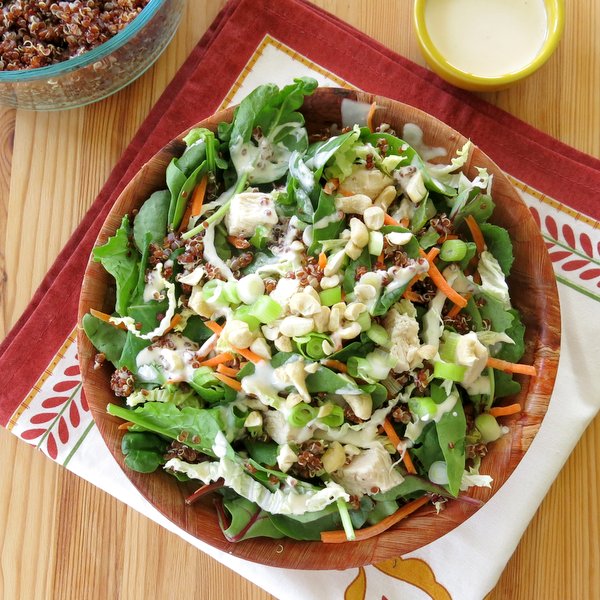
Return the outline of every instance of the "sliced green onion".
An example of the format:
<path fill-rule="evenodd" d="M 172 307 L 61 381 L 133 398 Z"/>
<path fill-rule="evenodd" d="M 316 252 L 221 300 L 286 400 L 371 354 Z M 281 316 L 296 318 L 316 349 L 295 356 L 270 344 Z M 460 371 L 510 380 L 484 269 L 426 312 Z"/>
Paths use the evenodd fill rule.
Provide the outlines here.
<path fill-rule="evenodd" d="M 251 331 L 256 331 L 260 325 L 260 320 L 250 312 L 252 307 L 243 305 L 234 311 L 234 319 L 247 323 Z"/>
<path fill-rule="evenodd" d="M 321 407 L 319 411 L 319 415 L 322 415 L 324 412 L 328 414 L 319 417 L 319 421 L 325 425 L 329 427 L 339 427 L 343 424 L 344 420 L 344 412 L 341 406 L 334 404 L 328 404 Z"/>
<path fill-rule="evenodd" d="M 213 303 L 218 301 L 221 297 L 223 289 L 223 282 L 216 279 L 214 279 L 209 281 L 203 286 L 202 290 L 202 294 L 203 298 L 206 302 Z"/>
<path fill-rule="evenodd" d="M 310 405 L 304 402 L 301 402 L 294 406 L 290 412 L 287 419 L 291 426 L 297 428 L 301 428 L 305 426 L 317 416 L 317 410 Z"/>
<path fill-rule="evenodd" d="M 467 367 L 459 364 L 436 361 L 434 364 L 434 368 L 433 377 L 462 383 Z"/>
<path fill-rule="evenodd" d="M 361 331 L 368 331 L 371 327 L 371 317 L 367 309 L 359 315 L 356 321 L 361 327 Z"/>
<path fill-rule="evenodd" d="M 482 413 L 475 418 L 475 425 L 477 429 L 481 434 L 482 441 L 486 443 L 494 441 L 498 439 L 502 436 L 502 430 L 500 426 L 493 415 L 486 413 Z"/>
<path fill-rule="evenodd" d="M 459 334 L 454 332 L 446 331 L 443 336 L 443 340 L 439 350 L 440 356 L 443 361 L 447 362 L 452 363 L 456 362 L 456 349 L 459 342 L 462 336 Z"/>
<path fill-rule="evenodd" d="M 236 288 L 237 282 L 230 281 L 224 284 L 223 289 L 222 296 L 228 303 L 233 304 L 240 304 L 240 299 Z"/>
<path fill-rule="evenodd" d="M 263 294 L 250 308 L 249 314 L 253 315 L 262 323 L 267 324 L 271 323 L 280 317 L 283 312 L 283 309 L 281 305 L 269 296 Z"/>
<path fill-rule="evenodd" d="M 384 244 L 384 238 L 383 234 L 379 231 L 371 231 L 369 234 L 368 250 L 370 255 L 378 256 L 382 253 Z"/>
<path fill-rule="evenodd" d="M 465 242 L 461 240 L 447 240 L 442 244 L 439 256 L 442 261 L 449 262 L 457 262 L 462 260 L 465 258 L 467 251 L 467 246 Z"/>
<path fill-rule="evenodd" d="M 340 286 L 331 288 L 320 291 L 319 293 L 320 301 L 323 306 L 332 306 L 342 300 L 342 291 Z"/>
<path fill-rule="evenodd" d="M 494 402 L 495 396 L 495 377 L 493 367 L 489 367 L 486 369 L 490 387 L 490 392 L 488 397 L 488 401 L 486 403 L 486 408 L 490 408 Z"/>
<path fill-rule="evenodd" d="M 340 514 L 341 521 L 348 541 L 355 541 L 355 534 L 351 519 L 347 505 L 346 501 L 342 498 L 338 498 L 336 502 L 338 510 Z"/>
<path fill-rule="evenodd" d="M 326 354 L 323 348 L 323 343 L 327 342 L 331 345 L 331 338 L 327 335 L 322 333 L 312 332 L 304 336 L 293 337 L 298 353 L 307 358 L 314 360 L 319 360 L 325 357 Z"/>
<path fill-rule="evenodd" d="M 389 343 L 390 339 L 388 333 L 382 326 L 377 324 L 373 324 L 366 332 L 367 336 L 376 344 L 380 346 L 385 346 Z"/>
<path fill-rule="evenodd" d="M 415 397 L 409 398 L 408 403 L 409 409 L 412 414 L 419 418 L 427 417 L 430 419 L 434 417 L 437 413 L 437 406 L 431 397 Z"/>
<path fill-rule="evenodd" d="M 477 251 L 475 242 L 466 242 L 466 253 L 465 257 L 461 260 L 460 265 L 461 270 L 465 270 L 470 262 L 475 256 Z"/>
<path fill-rule="evenodd" d="M 391 368 L 396 364 L 396 360 L 390 356 L 387 351 L 377 348 L 364 358 L 352 356 L 347 360 L 348 373 L 353 377 L 357 377 L 362 379 L 369 383 L 374 383 L 386 379 Z"/>

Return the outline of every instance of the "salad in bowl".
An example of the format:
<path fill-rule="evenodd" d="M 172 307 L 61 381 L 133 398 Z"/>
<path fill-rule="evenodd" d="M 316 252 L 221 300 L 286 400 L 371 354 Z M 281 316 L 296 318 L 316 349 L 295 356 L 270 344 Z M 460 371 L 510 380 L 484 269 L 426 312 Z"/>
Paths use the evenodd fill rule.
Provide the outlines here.
<path fill-rule="evenodd" d="M 483 166 L 466 174 L 474 147 L 467 140 L 446 163 L 432 157 L 437 150 L 424 146 L 418 126 L 406 123 L 402 132 L 373 118 L 377 107 L 349 101 L 357 122 L 307 131 L 302 107 L 318 84 L 304 77 L 281 89 L 274 85 L 260 86 L 241 102 L 229 123 L 191 129 L 162 173 L 163 186 L 122 217 L 116 231 L 93 251 L 93 258 L 115 279 L 114 302 L 109 311 L 93 309 L 82 318 L 82 327 L 95 349 L 95 368 L 111 368 L 110 386 L 115 397 L 106 410 L 117 419 L 125 468 L 137 473 L 165 472 L 184 483 L 187 505 L 214 500 L 221 530 L 228 543 L 259 537 L 333 543 L 374 538 L 417 510 L 443 514 L 453 502 L 478 503 L 471 491 L 495 485 L 481 458 L 510 432 L 502 417 L 518 418 L 522 406 L 504 399 L 519 393 L 522 375 L 536 377 L 536 367 L 520 363 L 526 349 L 523 319 L 513 305 L 507 280 L 514 258 L 508 231 L 494 223 L 495 177 Z"/>

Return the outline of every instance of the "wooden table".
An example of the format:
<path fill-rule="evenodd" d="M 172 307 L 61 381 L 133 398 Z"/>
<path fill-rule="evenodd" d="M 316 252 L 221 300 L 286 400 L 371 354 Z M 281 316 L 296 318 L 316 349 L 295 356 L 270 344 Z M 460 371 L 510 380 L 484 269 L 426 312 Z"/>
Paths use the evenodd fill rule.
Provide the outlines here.
<path fill-rule="evenodd" d="M 269 595 L 113 498 L 61 468 L 5 431 L 0 429 L 0 451 L 4 462 L 0 474 L 0 543 L 1 547 L 0 596 L 9 599 L 72 598 L 174 598 L 187 596 L 193 590 L 204 599 L 239 598 L 266 599 Z M 159 95 L 223 5 L 224 0 L 190 0 L 187 13 L 171 46 L 148 73 L 123 92 L 93 106 L 61 113 L 32 113 L 0 108 L 0 333 L 3 337 L 18 318 L 48 268 L 88 208 L 129 141 Z M 583 437 L 543 503 L 490 599 L 600 599 L 600 505 L 599 468 L 593 459 L 600 454 L 600 419 L 596 419 Z M 540 72 L 510 90 L 486 95 L 486 99 L 547 133 L 586 152 L 600 157 L 600 39 L 596 34 L 600 21 L 600 5 L 594 0 L 568 1 L 565 36 L 557 52 Z M 406 0 L 387 0 L 376 4 L 369 0 L 316 0 L 318 4 L 403 55 L 423 64 L 411 27 L 411 3 Z"/>

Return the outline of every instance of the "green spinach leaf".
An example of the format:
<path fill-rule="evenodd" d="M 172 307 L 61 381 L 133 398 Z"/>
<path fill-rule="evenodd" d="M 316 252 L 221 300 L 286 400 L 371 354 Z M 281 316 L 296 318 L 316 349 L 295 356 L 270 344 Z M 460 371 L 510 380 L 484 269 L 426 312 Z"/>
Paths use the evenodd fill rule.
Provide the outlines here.
<path fill-rule="evenodd" d="M 164 455 L 169 445 L 160 437 L 154 434 L 142 432 L 128 432 L 123 436 L 121 446 L 122 451 L 125 456 L 125 464 L 131 469 L 138 472 L 147 473 L 153 472 L 161 465 L 165 463 Z"/>
<path fill-rule="evenodd" d="M 167 232 L 167 218 L 171 195 L 168 190 L 162 190 L 153 193 L 143 204 L 135 218 L 133 228 L 134 240 L 140 252 L 143 252 L 148 243 L 158 243 L 162 242 Z"/>
<path fill-rule="evenodd" d="M 123 317 L 127 315 L 127 309 L 130 298 L 136 286 L 138 277 L 138 263 L 140 256 L 137 250 L 130 242 L 131 230 L 128 216 L 124 215 L 121 224 L 114 236 L 109 238 L 105 245 L 92 249 L 94 260 L 101 263 L 105 270 L 113 276 L 116 282 L 116 311 Z"/>
<path fill-rule="evenodd" d="M 85 314 L 82 320 L 82 326 L 87 336 L 93 345 L 99 352 L 104 354 L 108 360 L 116 367 L 122 354 L 127 335 L 125 331 L 101 320 L 89 314 Z"/>

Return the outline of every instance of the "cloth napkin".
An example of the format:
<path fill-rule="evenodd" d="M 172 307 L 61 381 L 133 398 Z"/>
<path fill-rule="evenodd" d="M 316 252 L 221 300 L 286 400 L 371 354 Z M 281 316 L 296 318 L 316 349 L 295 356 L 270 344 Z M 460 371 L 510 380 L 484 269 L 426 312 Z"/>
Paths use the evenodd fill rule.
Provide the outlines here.
<path fill-rule="evenodd" d="M 278 598 L 345 598 L 350 600 L 381 597 L 480 599 L 493 587 L 543 497 L 584 430 L 600 407 L 600 383 L 593 370 L 600 351 L 600 332 L 593 319 L 581 319 L 581 315 L 597 315 L 600 301 L 600 202 L 600 162 L 553 139 L 467 93 L 458 90 L 328 14 L 300 0 L 231 0 L 208 30 L 145 121 L 77 230 L 57 259 L 26 310 L 0 348 L 0 370 L 4 380 L 0 395 L 0 424 L 53 459 L 168 528 Z M 75 340 L 78 290 L 96 236 L 115 199 L 138 168 L 179 131 L 184 130 L 221 107 L 236 102 L 257 85 L 270 81 L 283 85 L 299 75 L 312 75 L 323 85 L 352 86 L 397 99 L 427 111 L 468 136 L 508 173 L 540 226 L 554 266 L 559 289 L 563 323 L 561 360 L 553 398 L 536 439 L 510 479 L 480 511 L 448 535 L 406 556 L 364 568 L 332 572 L 323 571 L 303 572 L 261 566 L 224 554 L 190 537 L 164 518 L 143 499 L 120 470 L 106 448 L 92 420 L 82 391 Z M 470 564 L 468 580 L 464 576 L 463 564 Z"/>

